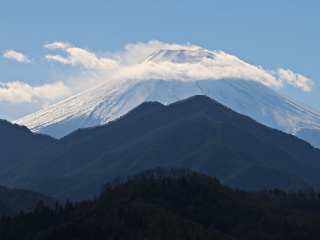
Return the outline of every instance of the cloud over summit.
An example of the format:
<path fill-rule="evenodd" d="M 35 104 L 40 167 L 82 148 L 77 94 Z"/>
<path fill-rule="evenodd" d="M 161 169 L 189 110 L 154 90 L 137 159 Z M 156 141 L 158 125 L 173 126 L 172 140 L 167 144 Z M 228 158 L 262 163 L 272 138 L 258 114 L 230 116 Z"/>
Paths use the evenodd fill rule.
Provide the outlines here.
<path fill-rule="evenodd" d="M 68 76 L 62 76 L 53 83 L 34 86 L 18 81 L 6 83 L 0 81 L 0 101 L 7 101 L 11 103 L 20 103 L 25 102 L 41 104 L 46 103 L 53 103 L 80 92 L 98 84 L 110 82 L 115 84 L 119 81 L 124 81 L 129 79 L 133 79 L 137 81 L 142 81 L 150 79 L 160 79 L 168 81 L 175 80 L 185 81 L 208 80 L 233 79 L 252 80 L 274 88 L 279 88 L 288 83 L 305 91 L 311 91 L 314 82 L 303 76 L 292 71 L 279 68 L 275 70 L 267 70 L 260 66 L 256 66 L 245 62 L 233 55 L 220 51 L 210 51 L 191 44 L 169 44 L 154 40 L 144 43 L 128 43 L 123 50 L 115 52 L 95 52 L 82 48 L 73 46 L 71 43 L 58 41 L 59 42 L 47 43 L 43 45 L 45 51 L 51 51 L 43 57 L 45 60 L 71 66 L 70 70 L 72 77 Z M 19 62 L 28 63 L 32 61 L 29 57 L 13 50 L 8 50 L 4 52 L 3 57 L 14 60 Z M 59 54 L 55 54 L 58 50 Z"/>
<path fill-rule="evenodd" d="M 311 80 L 290 70 L 286 70 L 279 68 L 275 70 L 266 70 L 259 66 L 255 66 L 245 62 L 233 55 L 220 51 L 209 51 L 193 45 L 189 44 L 182 45 L 178 44 L 169 44 L 154 40 L 145 43 L 127 44 L 122 51 L 105 54 L 107 56 L 99 56 L 95 53 L 81 48 L 73 47 L 70 43 L 56 42 L 44 45 L 46 48 L 54 50 L 58 48 L 63 50 L 66 56 L 56 55 L 45 55 L 47 60 L 59 62 L 66 65 L 77 66 L 81 66 L 97 76 L 102 81 L 116 81 L 130 79 L 145 80 L 150 79 L 154 79 L 190 81 L 210 79 L 212 80 L 225 79 L 234 79 L 251 80 L 259 82 L 269 87 L 280 88 L 285 84 L 289 84 L 300 88 L 304 91 L 310 91 L 313 84 Z M 156 59 L 150 55 L 160 54 L 161 50 L 164 54 Z M 183 56 L 178 55 L 183 52 Z"/>

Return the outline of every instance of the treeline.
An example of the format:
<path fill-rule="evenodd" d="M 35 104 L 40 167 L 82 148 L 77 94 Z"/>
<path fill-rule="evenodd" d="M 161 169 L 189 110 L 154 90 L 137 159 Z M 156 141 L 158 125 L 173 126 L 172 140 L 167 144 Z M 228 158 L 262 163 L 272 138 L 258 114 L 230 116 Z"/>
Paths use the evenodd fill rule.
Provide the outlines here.
<path fill-rule="evenodd" d="M 302 191 L 287 193 L 278 189 L 256 192 L 252 193 L 240 190 L 233 190 L 220 184 L 218 179 L 184 169 L 167 170 L 162 168 L 151 169 L 129 177 L 126 183 L 117 178 L 112 182 L 104 185 L 99 198 L 73 203 L 68 201 L 63 206 L 56 202 L 55 208 L 51 209 L 40 201 L 33 212 L 21 213 L 14 217 L 2 217 L 0 223 L 0 239 L 144 239 L 303 239 L 320 239 L 320 201 L 317 193 L 312 188 Z"/>

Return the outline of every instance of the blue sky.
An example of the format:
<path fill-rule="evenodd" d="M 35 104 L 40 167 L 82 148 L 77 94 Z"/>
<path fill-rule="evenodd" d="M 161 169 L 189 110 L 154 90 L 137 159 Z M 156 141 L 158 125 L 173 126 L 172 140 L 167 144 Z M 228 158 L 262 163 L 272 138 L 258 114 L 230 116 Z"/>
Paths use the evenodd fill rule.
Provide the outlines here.
<path fill-rule="evenodd" d="M 64 49 L 50 49 L 43 46 L 56 42 L 66 43 L 101 57 L 109 56 L 116 52 L 122 51 L 127 44 L 146 43 L 153 39 L 164 43 L 184 45 L 188 43 L 210 50 L 221 50 L 255 66 L 261 66 L 265 69 L 275 70 L 279 68 L 292 71 L 312 80 L 314 84 L 311 91 L 304 92 L 298 87 L 286 84 L 277 90 L 320 111 L 320 47 L 320 1 L 271 0 L 265 1 L 254 0 L 196 1 L 169 0 L 155 1 L 149 0 L 123 1 L 83 1 L 79 0 L 57 1 L 36 0 L 24 1 L 8 1 L 0 0 L 0 53 L 0 118 L 11 120 L 17 119 L 78 92 L 84 88 L 83 79 L 89 72 L 81 66 L 46 60 L 47 55 L 60 55 L 65 57 Z M 11 55 L 12 51 L 23 54 L 24 58 Z M 13 90 L 22 91 L 23 98 L 17 100 L 18 93 Z M 3 91 L 11 87 L 11 92 Z M 75 86 L 78 80 L 80 86 Z"/>

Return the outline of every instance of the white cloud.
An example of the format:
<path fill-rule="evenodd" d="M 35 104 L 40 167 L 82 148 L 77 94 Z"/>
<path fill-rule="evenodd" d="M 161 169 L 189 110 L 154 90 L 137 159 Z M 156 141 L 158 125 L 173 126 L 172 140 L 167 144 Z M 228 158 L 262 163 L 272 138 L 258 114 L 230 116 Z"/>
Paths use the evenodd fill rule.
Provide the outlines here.
<path fill-rule="evenodd" d="M 17 52 L 13 50 L 6 50 L 3 55 L 4 58 L 12 59 L 13 60 L 24 63 L 29 63 L 33 61 L 31 60 L 30 60 L 28 56 L 26 56 L 21 53 Z"/>
<path fill-rule="evenodd" d="M 299 74 L 295 73 L 294 73 L 290 70 L 286 70 L 279 68 L 277 70 L 278 77 L 279 75 L 279 80 L 286 82 L 292 85 L 300 88 L 304 91 L 311 91 L 312 87 L 315 84 L 311 80 Z"/>
<path fill-rule="evenodd" d="M 117 67 L 118 65 L 117 61 L 111 59 L 105 58 L 98 58 L 95 53 L 88 52 L 88 51 L 80 48 L 72 47 L 67 47 L 63 49 L 67 54 L 67 57 L 63 57 L 60 55 L 47 55 L 46 54 L 45 59 L 55 61 L 57 61 L 63 64 L 69 64 L 73 66 L 80 65 L 88 69 L 108 69 Z M 51 46 L 60 45 L 64 43 L 59 42 L 57 43 L 48 44 Z M 55 48 L 50 48 L 53 49 Z"/>
<path fill-rule="evenodd" d="M 82 66 L 90 72 L 90 75 L 94 75 L 98 84 L 102 81 L 116 81 L 128 79 L 135 79 L 139 80 L 154 79 L 190 81 L 210 79 L 240 79 L 257 81 L 267 86 L 279 88 L 286 84 L 290 84 L 298 87 L 305 91 L 310 91 L 313 84 L 311 80 L 299 74 L 294 73 L 290 70 L 285 70 L 280 68 L 275 71 L 271 70 L 266 70 L 259 66 L 255 66 L 245 62 L 234 56 L 221 51 L 209 51 L 190 44 L 169 44 L 154 40 L 145 43 L 127 44 L 123 51 L 104 54 L 107 56 L 98 56 L 94 53 L 81 48 L 73 47 L 70 43 L 57 42 L 45 45 L 46 48 L 55 49 L 60 48 L 66 53 L 66 57 L 59 55 L 47 55 L 45 59 L 75 66 L 78 65 Z M 184 50 L 177 57 L 174 52 L 166 51 L 158 51 L 161 50 Z M 88 86 L 92 85 L 92 77 L 88 81 Z M 75 84 L 85 85 L 85 84 L 77 82 Z M 159 52 L 151 56 L 154 52 Z"/>
<path fill-rule="evenodd" d="M 60 100 L 71 95 L 71 89 L 63 84 L 62 82 L 58 82 L 51 84 L 47 84 L 40 86 L 33 87 L 23 82 L 17 81 L 6 83 L 0 82 L 0 101 L 7 101 L 11 103 L 35 102 L 47 103 L 45 102 L 50 101 Z"/>
<path fill-rule="evenodd" d="M 72 46 L 70 43 L 64 42 L 56 42 L 49 44 L 50 43 L 44 44 L 44 46 L 42 47 L 53 50 L 58 49 L 66 49 Z"/>
<path fill-rule="evenodd" d="M 69 60 L 64 58 L 60 55 L 47 55 L 46 54 L 45 59 L 59 62 L 63 64 L 70 64 Z"/>

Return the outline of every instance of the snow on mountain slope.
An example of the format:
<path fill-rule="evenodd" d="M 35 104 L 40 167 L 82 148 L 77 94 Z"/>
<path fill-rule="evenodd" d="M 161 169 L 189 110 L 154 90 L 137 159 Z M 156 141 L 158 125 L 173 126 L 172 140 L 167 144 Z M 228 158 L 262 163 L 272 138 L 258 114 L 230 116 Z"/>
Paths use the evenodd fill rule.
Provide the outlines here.
<path fill-rule="evenodd" d="M 167 62 L 180 63 L 193 63 L 198 62 L 205 58 L 213 59 L 215 56 L 214 52 L 211 52 L 205 49 L 199 48 L 198 49 L 186 50 L 160 50 L 154 53 L 149 56 L 144 60 L 141 62 L 148 62 L 150 61 L 155 63 L 159 63 L 167 61 Z"/>
<path fill-rule="evenodd" d="M 281 94 L 274 90 L 256 81 L 233 79 L 210 80 L 212 79 L 186 81 L 174 80 L 148 79 L 144 80 L 128 79 L 119 81 L 112 81 L 95 87 L 61 102 L 15 121 L 15 123 L 26 126 L 34 132 L 44 133 L 59 138 L 79 128 L 89 127 L 103 124 L 118 118 L 145 101 L 156 101 L 167 104 L 196 95 L 205 95 L 240 113 L 247 115 L 261 123 L 291 134 L 297 134 L 300 130 L 311 129 L 318 135 L 320 131 L 320 112 Z M 156 64 L 163 62 L 186 63 L 192 63 L 200 61 L 204 58 L 215 58 L 214 53 L 203 49 L 195 50 L 160 50 L 147 58 L 140 63 L 152 61 Z M 304 139 L 308 140 L 310 134 L 304 134 Z M 313 140 L 313 145 L 320 147 L 317 143 Z M 316 134 L 311 134 L 313 138 Z"/>

